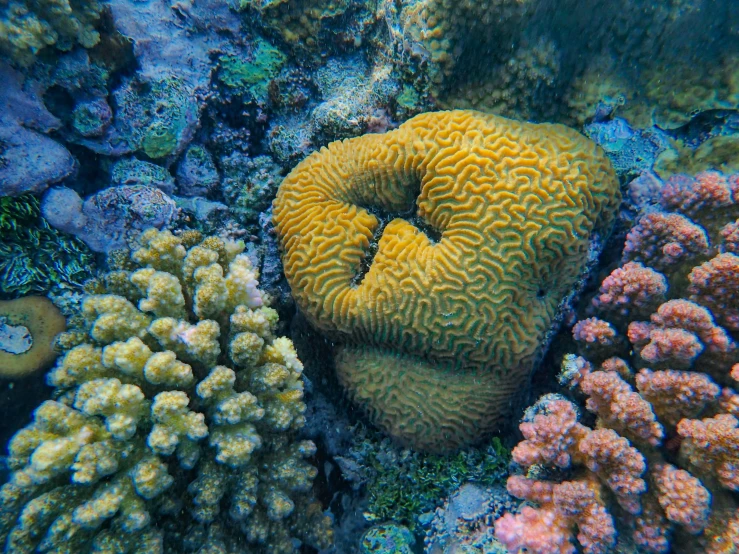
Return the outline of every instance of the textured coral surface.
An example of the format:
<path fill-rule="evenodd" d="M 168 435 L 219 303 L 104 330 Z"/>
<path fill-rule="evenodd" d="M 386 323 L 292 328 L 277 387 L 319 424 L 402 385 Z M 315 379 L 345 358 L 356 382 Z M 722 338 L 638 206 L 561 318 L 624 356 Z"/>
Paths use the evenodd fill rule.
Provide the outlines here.
<path fill-rule="evenodd" d="M 41 404 L 34 413 L 33 422 L 15 435 L 8 446 L 11 478 L 0 490 L 0 544 L 6 552 L 135 553 L 236 551 L 234 544 L 247 542 L 251 552 L 290 553 L 302 542 L 325 548 L 331 540 L 330 521 L 310 496 L 316 469 L 307 461 L 317 450 L 313 442 L 296 440 L 294 432 L 304 424 L 302 366 L 289 339 L 274 336 L 278 314 L 266 306 L 242 243 L 231 243 L 190 232 L 178 237 L 151 228 L 141 236 L 141 247 L 127 260 L 108 260 L 119 268 L 105 275 L 97 286 L 99 294 L 87 295 L 76 318 L 77 329 L 61 335 L 59 342 L 69 349 L 47 376 L 55 397 Z"/>
<path fill-rule="evenodd" d="M 532 125 L 471 111 L 452 111 L 419 115 L 392 132 L 332 143 L 297 166 L 281 185 L 274 206 L 274 219 L 284 252 L 285 272 L 296 300 L 315 326 L 346 344 L 339 358 L 340 376 L 381 427 L 419 448 L 444 449 L 473 440 L 498 425 L 516 391 L 524 384 L 561 300 L 570 292 L 585 261 L 591 234 L 606 229 L 621 196 L 610 164 L 593 143 L 563 125 Z"/>
<path fill-rule="evenodd" d="M 66 321 L 64 317 L 48 298 L 40 296 L 27 296 L 9 301 L 0 301 L 0 379 L 9 379 L 25 377 L 37 371 L 48 368 L 55 360 L 54 341 L 57 335 L 66 329 Z M 19 339 L 23 340 L 19 347 Z"/>
<path fill-rule="evenodd" d="M 529 508 L 519 516 L 507 515 L 497 522 L 498 537 L 511 550 L 525 545 L 534 554 L 556 551 L 576 552 L 578 543 L 583 552 L 609 552 L 614 544 L 614 532 L 595 541 L 583 542 L 584 514 L 553 512 L 549 498 L 536 497 L 535 491 L 586 481 L 593 484 L 611 528 L 618 530 L 624 543 L 632 540 L 640 553 L 686 552 L 719 553 L 736 551 L 736 510 L 739 503 L 739 395 L 736 388 L 739 371 L 736 299 L 739 288 L 739 259 L 735 244 L 739 198 L 738 176 L 712 171 L 694 175 L 674 175 L 656 193 L 657 206 L 650 206 L 627 234 L 621 265 L 605 278 L 589 309 L 597 316 L 579 321 L 572 330 L 580 356 L 567 354 L 562 366 L 561 382 L 573 388 L 575 399 L 585 397 L 585 408 L 597 418 L 592 429 L 579 422 L 575 405 L 566 399 L 541 399 L 520 426 L 526 440 L 513 449 L 513 459 L 527 469 L 526 477 L 517 474 L 508 481 L 509 493 L 539 503 L 540 509 Z M 569 470 L 564 474 L 542 472 L 539 465 Z M 545 535 L 544 529 L 556 528 L 558 533 Z M 540 480 L 547 475 L 555 480 Z"/>

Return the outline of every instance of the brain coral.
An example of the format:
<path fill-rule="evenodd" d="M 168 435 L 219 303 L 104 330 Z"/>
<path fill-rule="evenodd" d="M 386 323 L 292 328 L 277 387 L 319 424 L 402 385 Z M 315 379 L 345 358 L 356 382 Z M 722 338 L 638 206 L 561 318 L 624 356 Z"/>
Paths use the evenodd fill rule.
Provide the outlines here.
<path fill-rule="evenodd" d="M 284 269 L 298 304 L 315 326 L 342 344 L 337 356 L 338 375 L 355 399 L 367 409 L 375 422 L 402 441 L 426 450 L 445 450 L 472 441 L 495 428 L 509 409 L 514 394 L 525 383 L 563 298 L 570 292 L 586 260 L 590 235 L 607 228 L 620 197 L 614 173 L 598 146 L 564 126 L 524 124 L 471 110 L 421 114 L 385 135 L 369 135 L 331 144 L 303 161 L 283 181 L 274 204 L 274 222 L 284 250 Z"/>

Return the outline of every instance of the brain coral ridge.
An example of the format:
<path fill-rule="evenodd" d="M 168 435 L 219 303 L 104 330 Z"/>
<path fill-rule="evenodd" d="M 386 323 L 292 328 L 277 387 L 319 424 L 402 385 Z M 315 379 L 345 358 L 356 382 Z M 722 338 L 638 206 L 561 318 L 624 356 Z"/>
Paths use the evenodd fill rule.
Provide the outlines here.
<path fill-rule="evenodd" d="M 450 111 L 419 115 L 389 133 L 335 142 L 304 160 L 283 181 L 274 204 L 274 222 L 281 241 L 285 272 L 297 303 L 314 325 L 341 343 L 336 359 L 340 379 L 376 422 L 401 441 L 426 450 L 446 450 L 474 440 L 497 427 L 527 379 L 563 298 L 569 294 L 586 260 L 590 238 L 597 232 L 606 232 L 621 195 L 613 172 L 598 146 L 564 126 L 527 124 L 473 111 Z"/>
<path fill-rule="evenodd" d="M 35 410 L 32 423 L 14 435 L 9 445 L 10 480 L 0 488 L 0 549 L 5 552 L 109 553 L 214 552 L 252 552 L 291 553 L 302 541 L 324 549 L 331 541 L 330 521 L 310 495 L 316 470 L 307 460 L 315 454 L 313 442 L 296 440 L 295 433 L 304 423 L 302 366 L 289 339 L 274 336 L 278 314 L 266 305 L 243 245 L 190 232 L 178 237 L 151 228 L 141 235 L 141 246 L 127 259 L 108 259 L 116 267 L 91 288 L 70 330 L 58 340 L 67 351 L 47 376 L 54 395 Z"/>

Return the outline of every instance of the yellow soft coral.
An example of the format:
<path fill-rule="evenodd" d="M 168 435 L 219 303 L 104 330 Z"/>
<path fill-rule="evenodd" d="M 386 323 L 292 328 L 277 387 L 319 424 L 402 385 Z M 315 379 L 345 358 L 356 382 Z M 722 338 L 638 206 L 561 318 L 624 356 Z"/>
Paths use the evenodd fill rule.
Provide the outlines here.
<path fill-rule="evenodd" d="M 589 239 L 593 233 L 607 231 L 620 198 L 618 183 L 609 162 L 595 144 L 564 126 L 525 124 L 473 111 L 452 111 L 419 115 L 392 132 L 336 142 L 307 158 L 283 181 L 274 204 L 274 221 L 284 252 L 284 269 L 297 303 L 316 327 L 344 343 L 339 359 L 339 375 L 355 397 L 372 413 L 376 422 L 402 440 L 421 448 L 442 450 L 468 442 L 495 428 L 506 414 L 515 393 L 524 386 L 563 298 L 569 294 L 587 260 Z M 412 367 L 419 379 L 406 380 L 403 366 Z"/>

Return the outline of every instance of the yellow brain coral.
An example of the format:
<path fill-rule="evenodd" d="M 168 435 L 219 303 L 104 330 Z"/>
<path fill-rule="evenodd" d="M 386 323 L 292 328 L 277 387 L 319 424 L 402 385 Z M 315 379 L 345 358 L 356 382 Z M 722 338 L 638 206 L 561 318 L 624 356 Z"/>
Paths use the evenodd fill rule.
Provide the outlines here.
<path fill-rule="evenodd" d="M 336 355 L 338 375 L 355 399 L 367 409 L 375 422 L 406 443 L 428 450 L 444 450 L 472 441 L 495 428 L 510 409 L 513 396 L 526 382 L 563 298 L 570 292 L 587 258 L 591 234 L 607 228 L 621 196 L 611 165 L 596 145 L 571 129 L 558 125 L 525 124 L 470 110 L 421 114 L 385 135 L 369 135 L 334 143 L 305 159 L 283 181 L 274 204 L 274 220 L 284 253 L 284 268 L 296 301 L 315 326 L 343 344 Z"/>

